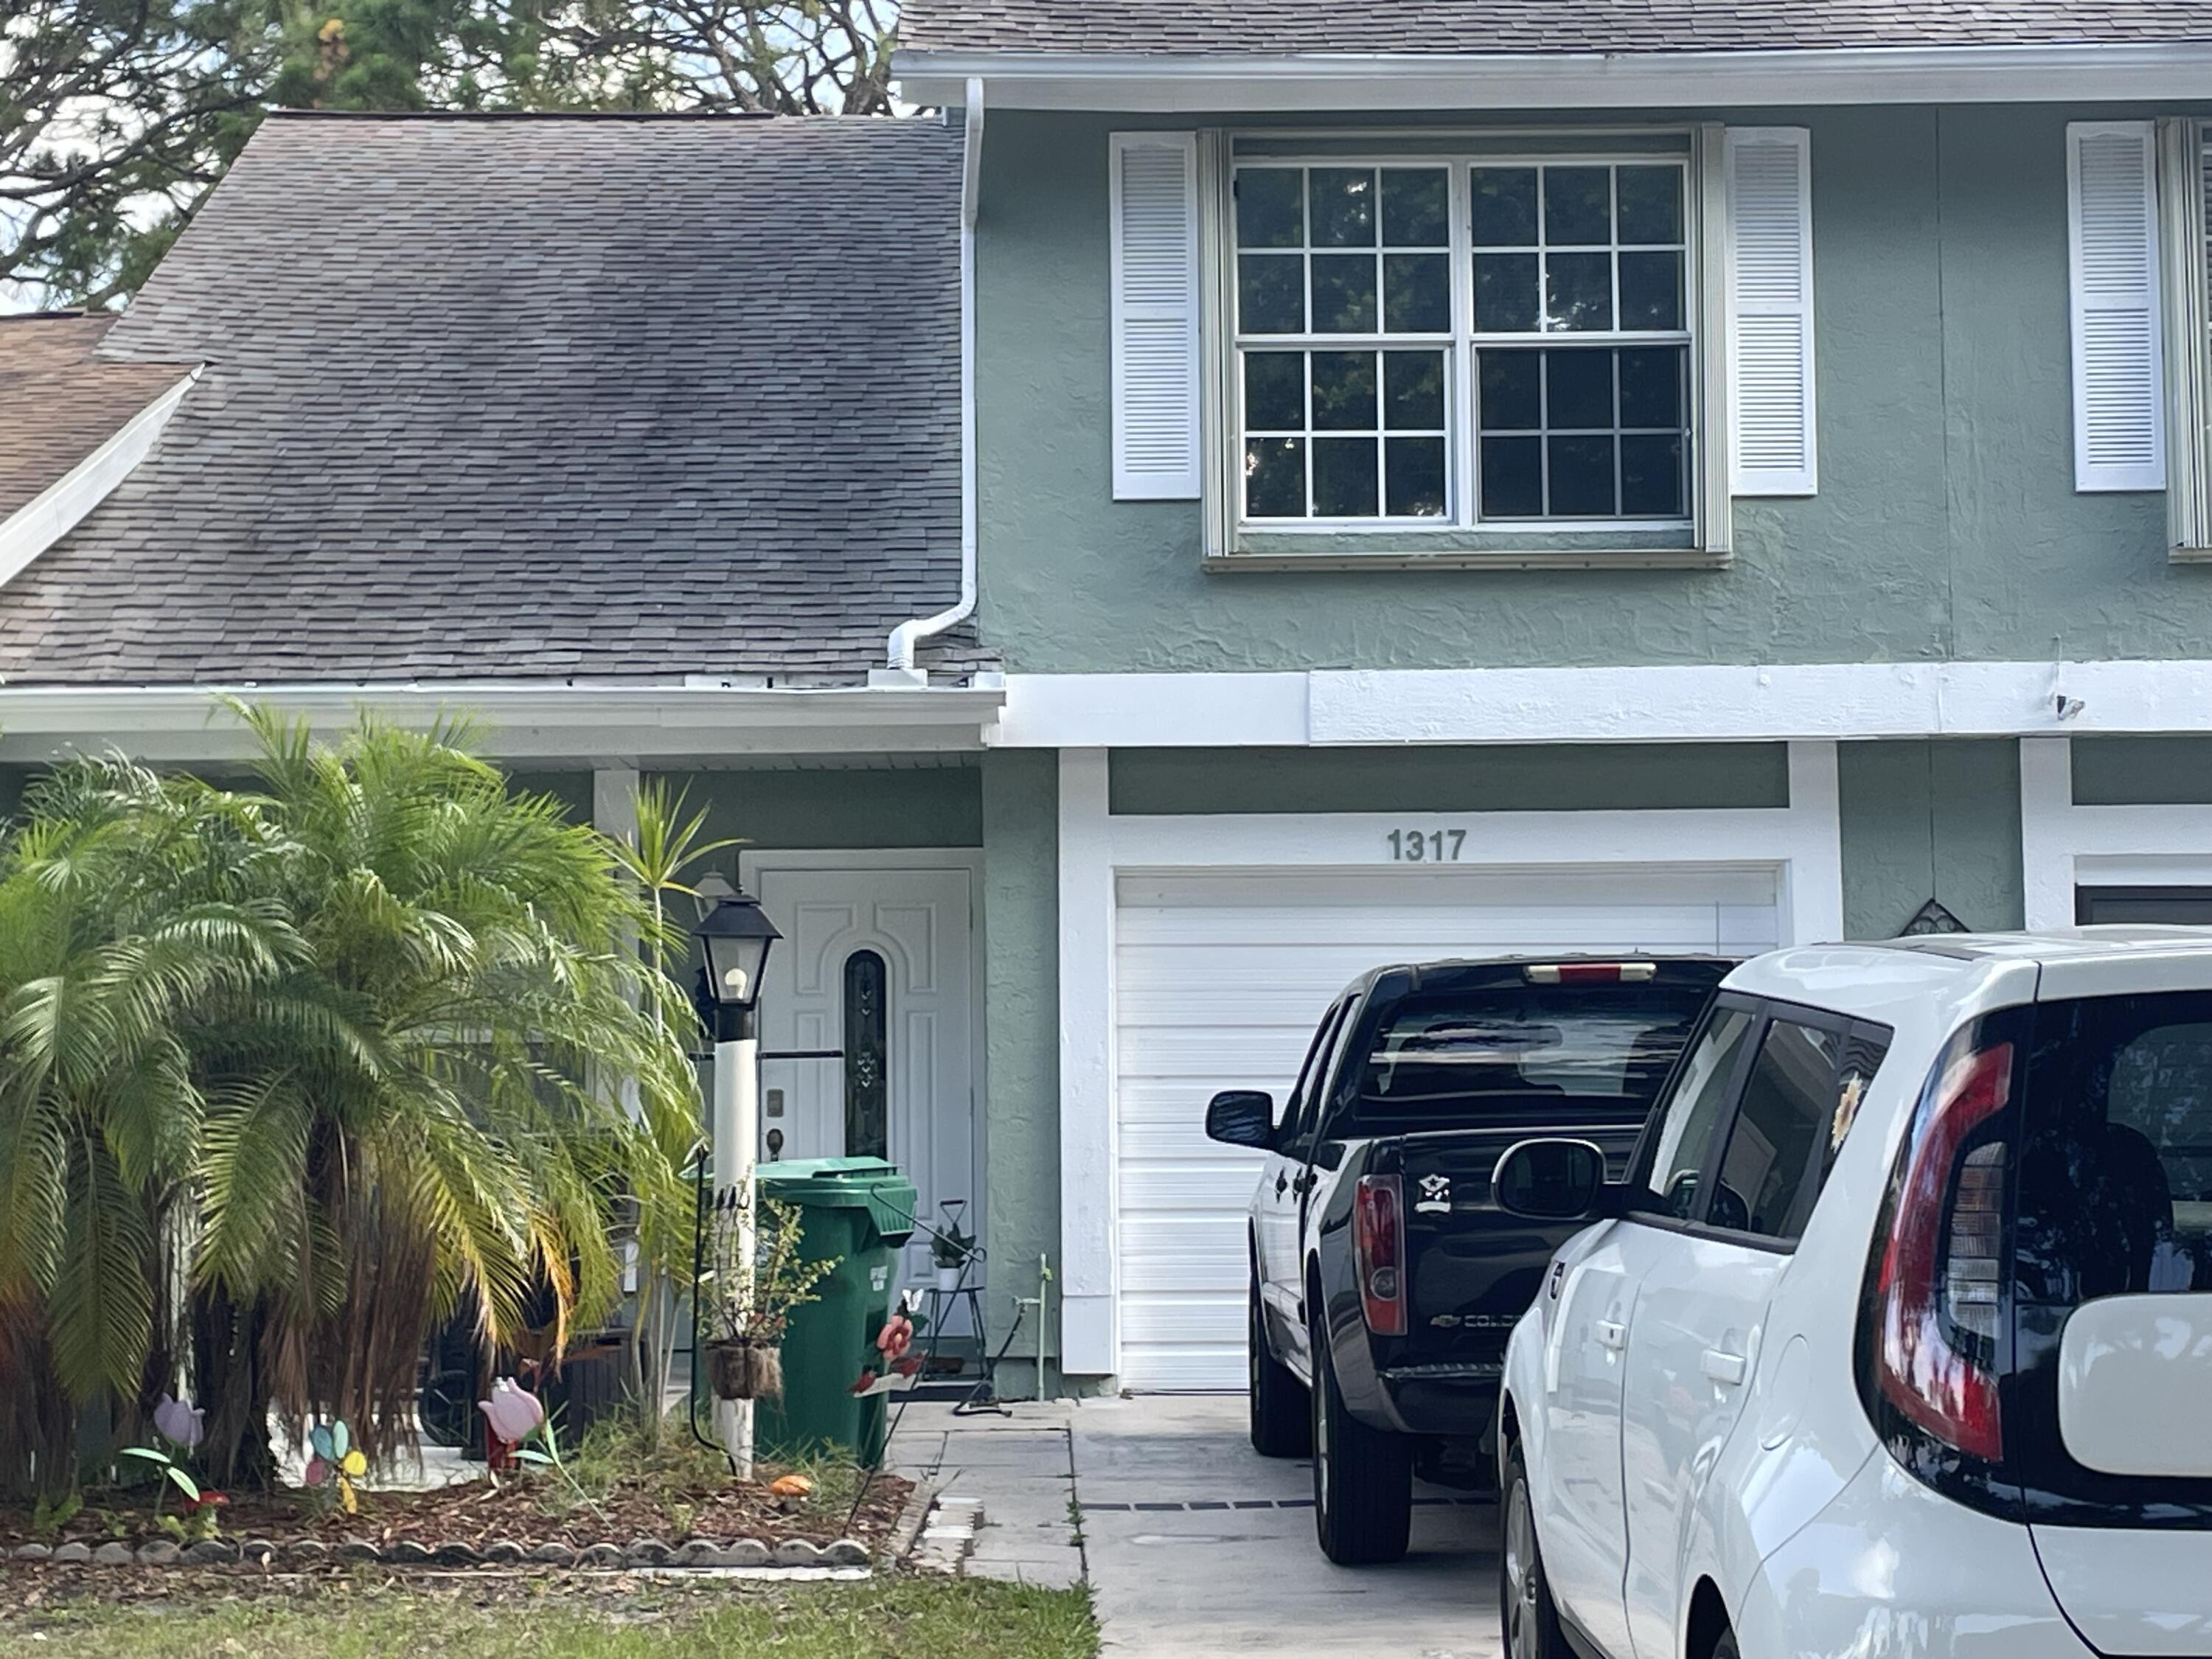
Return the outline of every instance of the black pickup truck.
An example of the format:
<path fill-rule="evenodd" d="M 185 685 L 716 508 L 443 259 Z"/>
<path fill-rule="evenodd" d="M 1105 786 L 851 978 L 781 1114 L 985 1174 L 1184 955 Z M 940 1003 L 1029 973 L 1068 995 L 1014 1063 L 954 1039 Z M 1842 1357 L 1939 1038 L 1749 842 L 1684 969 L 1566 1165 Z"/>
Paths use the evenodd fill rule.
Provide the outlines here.
<path fill-rule="evenodd" d="M 1493 1204 L 1490 1180 L 1504 1152 L 1524 1138 L 1573 1135 L 1601 1146 L 1613 1179 L 1621 1178 L 1651 1105 L 1702 1009 L 1734 962 L 1717 958 L 1634 957 L 1465 961 L 1376 969 L 1356 981 L 1327 1010 L 1279 1119 L 1267 1094 L 1235 1090 L 1214 1097 L 1206 1118 L 1212 1139 L 1268 1153 L 1251 1207 L 1249 1338 L 1251 1441 L 1265 1456 L 1313 1455 L 1317 1534 L 1325 1554 L 1346 1565 L 1397 1559 L 1407 1548 L 1413 1474 L 1462 1486 L 1481 1480 L 1507 1340 L 1557 1248 L 1583 1223 L 1531 1223 Z"/>

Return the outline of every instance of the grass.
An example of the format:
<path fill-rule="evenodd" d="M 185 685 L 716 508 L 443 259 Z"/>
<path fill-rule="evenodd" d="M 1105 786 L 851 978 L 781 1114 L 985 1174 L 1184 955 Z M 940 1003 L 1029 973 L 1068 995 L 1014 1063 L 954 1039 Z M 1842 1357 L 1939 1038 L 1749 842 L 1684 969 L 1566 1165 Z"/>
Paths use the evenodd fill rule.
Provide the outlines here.
<path fill-rule="evenodd" d="M 330 1580 L 296 1595 L 245 1600 L 74 1604 L 9 1609 L 5 1620 L 46 1659 L 106 1659 L 120 1652 L 141 1659 L 659 1659 L 673 1651 L 709 1659 L 772 1655 L 774 1659 L 1095 1659 L 1098 1642 L 1086 1595 L 978 1582 L 903 1577 L 766 1589 L 719 1580 L 686 1586 L 658 1580 L 596 1602 L 529 1590 L 487 1606 L 479 1584 L 428 1586 Z"/>

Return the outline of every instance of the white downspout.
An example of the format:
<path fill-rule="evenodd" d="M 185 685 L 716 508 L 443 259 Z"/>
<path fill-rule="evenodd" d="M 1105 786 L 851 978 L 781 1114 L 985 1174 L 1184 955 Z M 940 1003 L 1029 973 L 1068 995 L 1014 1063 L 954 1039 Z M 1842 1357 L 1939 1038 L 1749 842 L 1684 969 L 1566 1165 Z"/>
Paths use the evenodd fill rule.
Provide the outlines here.
<path fill-rule="evenodd" d="M 971 616 L 977 604 L 978 466 L 976 448 L 975 369 L 975 236 L 980 192 L 980 171 L 985 118 L 983 80 L 973 76 L 966 82 L 960 242 L 960 300 L 961 583 L 959 601 L 952 607 L 933 615 L 902 623 L 889 636 L 887 680 L 926 684 L 926 673 L 915 668 L 918 642 L 942 632 Z"/>

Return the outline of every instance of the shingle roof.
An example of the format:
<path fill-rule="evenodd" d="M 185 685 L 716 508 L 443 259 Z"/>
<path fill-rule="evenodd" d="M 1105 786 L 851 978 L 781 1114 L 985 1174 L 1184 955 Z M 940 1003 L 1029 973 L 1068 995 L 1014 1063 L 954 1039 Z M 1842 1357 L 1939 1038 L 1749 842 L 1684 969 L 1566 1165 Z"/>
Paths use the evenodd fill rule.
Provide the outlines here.
<path fill-rule="evenodd" d="M 93 353 L 115 317 L 63 313 L 0 318 L 0 520 L 4 520 L 59 480 L 180 379 L 191 363 L 105 362 Z"/>
<path fill-rule="evenodd" d="M 907 0 L 900 31 L 908 52 L 983 51 L 1037 53 L 1296 55 L 1735 52 L 1856 48 L 2147 43 L 2212 40 L 2212 6 L 2201 0 L 1355 0 L 1346 5 L 1316 0 Z"/>
<path fill-rule="evenodd" d="M 958 137 L 933 121 L 274 117 L 270 118 L 100 349 L 109 361 L 204 359 L 210 364 L 148 459 L 87 521 L 0 592 L 0 672 L 15 683 L 378 682 L 493 678 L 675 679 L 690 672 L 850 681 L 879 663 L 892 626 L 952 603 L 959 576 Z M 971 634 L 955 633 L 922 659 L 956 669 L 980 660 Z"/>

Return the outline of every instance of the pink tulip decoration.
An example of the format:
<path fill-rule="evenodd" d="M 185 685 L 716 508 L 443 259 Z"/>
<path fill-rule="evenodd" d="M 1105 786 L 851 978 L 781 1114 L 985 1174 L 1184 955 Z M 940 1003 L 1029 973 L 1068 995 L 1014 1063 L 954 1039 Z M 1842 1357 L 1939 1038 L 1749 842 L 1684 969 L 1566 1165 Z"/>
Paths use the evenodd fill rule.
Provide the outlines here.
<path fill-rule="evenodd" d="M 489 1462 L 494 1468 L 511 1467 L 511 1451 L 545 1421 L 545 1409 L 536 1395 L 520 1388 L 512 1378 L 495 1379 L 490 1399 L 479 1401 L 479 1409 L 488 1421 Z"/>
<path fill-rule="evenodd" d="M 188 1450 L 197 1447 L 204 1438 L 204 1409 L 191 1406 L 188 1401 L 179 1401 L 165 1393 L 154 1410 L 153 1419 L 156 1431 L 173 1444 Z"/>

